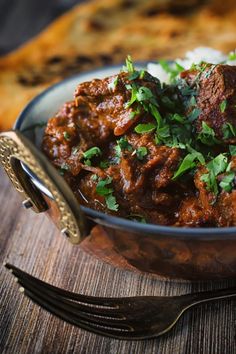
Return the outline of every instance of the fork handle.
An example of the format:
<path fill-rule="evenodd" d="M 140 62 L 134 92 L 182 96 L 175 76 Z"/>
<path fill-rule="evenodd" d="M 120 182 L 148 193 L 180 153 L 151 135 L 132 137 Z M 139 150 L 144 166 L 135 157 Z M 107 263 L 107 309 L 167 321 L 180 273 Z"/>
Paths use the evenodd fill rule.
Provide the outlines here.
<path fill-rule="evenodd" d="M 216 300 L 236 297 L 236 287 L 230 287 L 232 288 L 227 288 L 214 290 L 201 292 L 183 295 L 181 297 L 184 303 L 187 303 L 188 307 L 189 307 L 205 302 Z"/>

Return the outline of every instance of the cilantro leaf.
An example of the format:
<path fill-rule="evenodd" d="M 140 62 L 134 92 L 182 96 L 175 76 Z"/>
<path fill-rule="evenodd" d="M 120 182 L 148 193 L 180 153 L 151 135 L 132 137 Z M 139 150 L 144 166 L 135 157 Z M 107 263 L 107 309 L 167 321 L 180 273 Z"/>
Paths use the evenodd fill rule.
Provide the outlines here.
<path fill-rule="evenodd" d="M 65 139 L 65 140 L 69 141 L 70 139 L 70 135 L 66 130 L 65 132 L 64 130 L 63 135 Z"/>
<path fill-rule="evenodd" d="M 90 175 L 92 176 L 90 177 L 92 181 L 97 181 L 98 180 L 98 176 L 96 174 L 92 174 L 94 175 Z"/>
<path fill-rule="evenodd" d="M 234 145 L 229 145 L 229 149 L 231 156 L 236 156 L 236 146 Z"/>
<path fill-rule="evenodd" d="M 118 140 L 117 141 L 118 144 L 122 150 L 125 150 L 126 149 L 130 151 L 132 150 L 132 146 L 129 143 L 126 137 L 124 136 L 122 137 Z"/>
<path fill-rule="evenodd" d="M 102 196 L 108 195 L 109 194 L 113 192 L 113 190 L 114 189 L 105 187 L 110 184 L 112 182 L 112 178 L 110 177 L 107 178 L 103 180 L 99 180 L 98 185 L 97 183 L 96 190 L 97 194 L 101 195 Z"/>
<path fill-rule="evenodd" d="M 194 108 L 188 116 L 188 120 L 191 122 L 192 122 L 198 118 L 201 113 L 201 110 L 198 108 Z"/>
<path fill-rule="evenodd" d="M 183 71 L 185 70 L 179 63 L 175 62 L 173 64 L 169 63 L 165 60 L 161 59 L 160 61 L 159 59 L 159 63 L 164 71 L 169 74 L 169 78 L 170 82 L 175 82 L 176 77 Z"/>
<path fill-rule="evenodd" d="M 115 152 L 115 156 L 112 160 L 112 161 L 114 164 L 118 164 L 120 163 L 121 153 L 122 153 L 121 148 L 119 144 L 117 144 L 114 148 Z"/>
<path fill-rule="evenodd" d="M 201 176 L 201 180 L 206 183 L 207 189 L 213 192 L 216 196 L 218 193 L 218 187 L 216 178 L 219 174 L 224 172 L 227 170 L 228 164 L 228 160 L 226 155 L 224 154 L 219 154 L 206 165 L 208 171 L 209 172 Z"/>
<path fill-rule="evenodd" d="M 139 78 L 140 74 L 140 72 L 139 71 L 135 71 L 127 77 L 129 78 L 127 79 L 131 80 L 131 81 L 136 79 Z"/>
<path fill-rule="evenodd" d="M 114 91 L 118 83 L 119 78 L 118 77 L 117 75 L 108 85 L 108 88 L 112 91 Z"/>
<path fill-rule="evenodd" d="M 108 194 L 110 195 L 105 196 L 105 200 L 107 207 L 109 210 L 118 211 L 119 205 L 117 204 L 115 196 L 111 195 L 113 194 Z"/>
<path fill-rule="evenodd" d="M 228 164 L 228 160 L 226 155 L 221 153 L 221 154 L 218 155 L 207 164 L 207 168 L 208 170 L 212 170 L 215 176 L 216 176 L 221 173 L 223 173 L 226 169 Z"/>
<path fill-rule="evenodd" d="M 113 194 L 113 188 L 107 188 L 107 185 L 111 184 L 113 178 L 109 177 L 103 180 L 99 180 L 97 184 L 96 189 L 97 194 L 98 194 L 105 197 L 105 201 L 108 209 L 110 210 L 117 211 L 119 206 L 116 201 L 115 195 L 114 197 Z"/>
<path fill-rule="evenodd" d="M 228 56 L 228 60 L 231 61 L 232 61 L 236 60 L 236 52 L 235 51 L 231 51 Z"/>
<path fill-rule="evenodd" d="M 148 123 L 146 124 L 138 124 L 134 129 L 136 133 L 140 134 L 149 133 L 156 129 L 156 125 L 152 123 Z"/>
<path fill-rule="evenodd" d="M 89 149 L 83 153 L 83 157 L 86 159 L 90 159 L 94 157 L 95 156 L 101 156 L 102 154 L 101 150 L 99 150 L 101 149 L 97 147 L 93 147 Z"/>
<path fill-rule="evenodd" d="M 130 55 L 128 55 L 126 59 L 126 66 L 127 70 L 129 73 L 133 73 L 135 71 L 132 59 Z"/>
<path fill-rule="evenodd" d="M 171 178 L 174 180 L 175 180 L 189 170 L 190 170 L 196 167 L 196 160 L 199 161 L 199 158 L 198 153 L 193 152 L 186 155 L 179 166 L 177 171 L 175 172 L 173 177 Z"/>
<path fill-rule="evenodd" d="M 207 190 L 212 191 L 216 196 L 218 193 L 218 188 L 216 178 L 213 172 L 214 171 L 209 171 L 209 173 L 203 174 L 200 179 L 207 184 L 206 185 Z"/>
<path fill-rule="evenodd" d="M 105 169 L 109 167 L 109 161 L 101 161 L 99 165 L 99 166 L 101 169 Z"/>
<path fill-rule="evenodd" d="M 235 173 L 233 172 L 228 172 L 230 173 L 226 174 L 220 183 L 220 187 L 227 192 L 230 192 L 232 190 L 233 186 L 233 182 L 235 177 Z"/>
<path fill-rule="evenodd" d="M 136 149 L 136 153 L 137 157 L 139 160 L 143 160 L 144 158 L 148 153 L 148 149 L 145 147 L 140 147 Z"/>
<path fill-rule="evenodd" d="M 215 133 L 213 129 L 209 126 L 208 125 L 206 122 L 202 121 L 202 130 L 198 135 L 197 139 L 201 141 L 204 144 L 210 146 L 214 145 L 219 143 L 218 139 L 215 137 Z"/>
<path fill-rule="evenodd" d="M 199 163 L 203 165 L 205 164 L 205 160 L 203 155 L 199 152 L 194 149 L 188 145 L 186 146 L 189 152 L 184 158 L 179 166 L 177 171 L 175 172 L 173 177 L 171 178 L 174 180 L 175 180 L 187 171 L 192 169 L 196 167 L 198 161 Z"/>
<path fill-rule="evenodd" d="M 226 109 L 227 105 L 227 100 L 226 99 L 222 101 L 219 106 L 220 106 L 220 109 L 221 113 L 224 113 Z"/>
<path fill-rule="evenodd" d="M 236 136 L 236 129 L 232 124 L 228 122 L 229 123 L 225 123 L 222 128 L 223 136 L 224 139 L 229 139 Z"/>
<path fill-rule="evenodd" d="M 124 136 L 125 137 L 121 137 L 118 141 L 117 139 L 117 144 L 114 148 L 115 152 L 115 157 L 113 159 L 113 163 L 117 164 L 120 163 L 120 159 L 122 154 L 122 150 L 126 150 L 130 151 L 132 150 L 132 146 L 129 143 L 126 137 Z"/>

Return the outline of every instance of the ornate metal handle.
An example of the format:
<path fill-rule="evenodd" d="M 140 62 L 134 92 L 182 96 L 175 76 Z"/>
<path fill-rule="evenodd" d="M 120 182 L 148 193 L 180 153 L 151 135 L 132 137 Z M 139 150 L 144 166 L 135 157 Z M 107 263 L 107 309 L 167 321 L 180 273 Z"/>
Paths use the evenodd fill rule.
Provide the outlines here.
<path fill-rule="evenodd" d="M 45 211 L 49 208 L 42 195 L 33 184 L 28 176 L 21 166 L 21 162 L 28 166 L 33 173 L 42 181 L 45 187 L 49 189 L 53 196 L 59 213 L 59 216 L 57 224 L 59 228 L 68 238 L 73 243 L 79 243 L 83 237 L 87 234 L 85 226 L 85 219 L 77 201 L 73 193 L 64 180 L 46 158 L 23 134 L 18 131 L 11 131 L 9 132 L 4 132 L 0 134 L 0 162 L 4 168 L 15 188 L 23 197 L 26 204 L 30 205 L 35 212 L 41 212 Z"/>

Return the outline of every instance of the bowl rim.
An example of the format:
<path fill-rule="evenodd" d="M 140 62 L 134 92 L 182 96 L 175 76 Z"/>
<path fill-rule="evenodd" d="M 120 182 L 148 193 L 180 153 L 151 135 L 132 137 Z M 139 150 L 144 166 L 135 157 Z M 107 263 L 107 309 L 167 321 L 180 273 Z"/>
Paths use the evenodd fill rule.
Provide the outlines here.
<path fill-rule="evenodd" d="M 220 228 L 214 227 L 205 228 L 201 227 L 182 227 L 158 225 L 159 224 L 142 223 L 116 216 L 111 215 L 80 205 L 81 208 L 85 215 L 94 221 L 106 226 L 113 226 L 119 229 L 141 233 L 143 232 L 154 235 L 169 235 L 179 237 L 191 236 L 194 238 L 198 236 L 211 240 L 221 237 L 223 235 L 227 235 L 227 238 L 236 238 L 236 226 L 230 227 L 224 227 Z M 94 70 L 84 72 L 73 75 L 50 86 L 37 95 L 32 99 L 28 103 L 23 109 L 17 118 L 13 127 L 13 129 L 21 131 L 22 122 L 23 123 L 26 117 L 33 107 L 39 103 L 41 99 L 54 89 L 71 81 L 77 77 L 80 78 L 88 74 L 96 74 L 97 72 L 106 71 L 106 69 L 120 69 L 122 64 L 117 64 L 98 68 Z M 45 195 L 45 188 L 37 177 L 25 166 L 25 170 L 32 180 L 37 179 L 37 189 L 42 186 L 41 190 Z M 154 61 L 146 61 L 134 63 L 137 66 L 142 66 Z"/>

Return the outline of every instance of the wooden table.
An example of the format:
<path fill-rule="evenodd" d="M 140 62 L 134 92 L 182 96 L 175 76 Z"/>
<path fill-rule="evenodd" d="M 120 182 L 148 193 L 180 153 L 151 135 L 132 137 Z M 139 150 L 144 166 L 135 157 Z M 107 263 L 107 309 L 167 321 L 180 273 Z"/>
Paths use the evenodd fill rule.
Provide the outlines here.
<path fill-rule="evenodd" d="M 3 266 L 3 262 L 7 261 L 40 278 L 57 286 L 70 290 L 86 294 L 101 296 L 163 295 L 170 295 L 235 285 L 234 281 L 228 281 L 202 284 L 161 281 L 151 276 L 115 268 L 86 252 L 79 246 L 74 246 L 61 236 L 52 223 L 44 214 L 36 215 L 32 211 L 23 209 L 18 195 L 14 190 L 4 173 L 0 169 L 0 217 L 1 221 L 0 242 L 0 261 L 1 265 L 0 278 L 0 352 L 12 354 L 55 353 L 67 353 L 142 354 L 149 353 L 166 354 L 209 354 L 236 354 L 235 336 L 236 302 L 232 300 L 215 302 L 203 305 L 186 313 L 171 332 L 157 339 L 142 341 L 120 341 L 115 339 L 105 338 L 79 329 L 53 316 L 33 303 L 18 291 L 18 286 L 11 275 Z"/>

